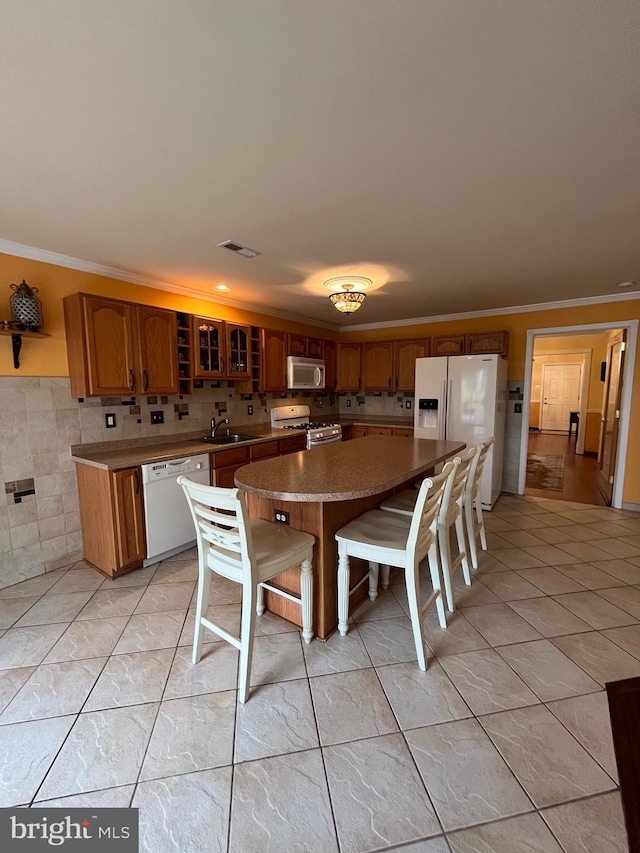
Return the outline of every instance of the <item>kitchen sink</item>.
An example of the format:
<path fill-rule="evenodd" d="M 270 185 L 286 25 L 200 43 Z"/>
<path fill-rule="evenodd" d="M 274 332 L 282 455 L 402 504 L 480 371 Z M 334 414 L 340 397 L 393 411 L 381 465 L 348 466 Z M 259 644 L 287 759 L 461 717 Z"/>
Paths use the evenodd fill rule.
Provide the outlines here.
<path fill-rule="evenodd" d="M 210 443 L 216 445 L 222 445 L 231 444 L 239 442 L 255 440 L 256 436 L 246 435 L 235 433 L 230 433 L 226 435 L 213 437 L 209 435 L 206 435 L 200 438 L 192 439 L 193 441 Z"/>

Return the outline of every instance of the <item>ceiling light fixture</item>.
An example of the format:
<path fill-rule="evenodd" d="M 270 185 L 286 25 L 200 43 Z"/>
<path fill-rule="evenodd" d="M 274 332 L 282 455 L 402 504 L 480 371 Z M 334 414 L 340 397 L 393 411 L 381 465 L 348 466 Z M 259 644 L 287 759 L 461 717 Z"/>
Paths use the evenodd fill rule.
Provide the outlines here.
<path fill-rule="evenodd" d="M 230 288 L 225 284 L 219 284 L 215 286 L 214 287 L 215 290 L 221 292 L 226 292 L 230 290 Z"/>
<path fill-rule="evenodd" d="M 330 299 L 335 308 L 342 313 L 349 314 L 353 313 L 359 309 L 364 301 L 366 295 L 364 292 L 353 290 L 357 286 L 365 290 L 373 284 L 370 279 L 359 276 L 341 276 L 330 279 L 323 283 L 325 287 L 337 291 L 330 295 Z"/>

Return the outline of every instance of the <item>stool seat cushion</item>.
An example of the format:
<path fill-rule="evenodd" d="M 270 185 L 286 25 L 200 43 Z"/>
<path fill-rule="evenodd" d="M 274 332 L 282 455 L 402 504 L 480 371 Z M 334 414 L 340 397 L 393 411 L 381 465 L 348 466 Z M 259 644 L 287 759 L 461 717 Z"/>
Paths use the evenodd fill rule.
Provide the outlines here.
<path fill-rule="evenodd" d="M 417 498 L 418 492 L 413 489 L 406 489 L 392 496 L 386 500 L 380 505 L 380 509 L 389 512 L 403 514 L 409 517 L 413 515 Z"/>
<path fill-rule="evenodd" d="M 345 541 L 350 543 L 349 552 L 352 556 L 367 559 L 373 559 L 372 553 L 377 554 L 377 562 L 384 563 L 386 559 L 393 561 L 392 554 L 397 554 L 406 550 L 408 536 L 412 519 L 378 510 L 372 510 L 364 513 L 337 531 L 335 537 L 338 542 Z"/>

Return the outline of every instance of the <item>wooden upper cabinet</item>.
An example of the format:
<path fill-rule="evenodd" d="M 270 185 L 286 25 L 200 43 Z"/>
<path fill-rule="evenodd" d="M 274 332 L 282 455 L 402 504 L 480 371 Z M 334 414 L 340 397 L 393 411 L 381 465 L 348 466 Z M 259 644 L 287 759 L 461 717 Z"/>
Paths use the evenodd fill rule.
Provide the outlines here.
<path fill-rule="evenodd" d="M 465 335 L 465 350 L 466 354 L 498 354 L 504 356 L 508 355 L 508 350 L 509 336 L 507 330 L 502 331 L 474 333 Z"/>
<path fill-rule="evenodd" d="M 64 308 L 71 392 L 75 397 L 104 396 L 126 396 L 134 394 L 178 393 L 178 374 L 176 344 L 177 328 L 175 312 L 81 293 L 63 299 Z"/>
<path fill-rule="evenodd" d="M 287 383 L 286 378 L 287 336 L 285 332 L 262 329 L 262 391 L 272 391 L 277 392 L 286 390 Z"/>
<path fill-rule="evenodd" d="M 395 386 L 393 348 L 393 342 L 386 342 L 364 343 L 362 349 L 362 391 L 393 391 Z"/>
<path fill-rule="evenodd" d="M 398 341 L 394 342 L 394 364 L 396 384 L 395 385 L 395 390 L 400 391 L 415 391 L 415 362 L 417 358 L 429 357 L 430 351 L 430 343 L 429 339 L 421 339 L 415 340 Z"/>
<path fill-rule="evenodd" d="M 317 338 L 311 338 L 306 336 L 293 333 L 287 334 L 287 354 L 293 356 L 313 358 L 319 359 L 323 358 L 323 349 L 324 341 Z"/>
<path fill-rule="evenodd" d="M 465 354 L 465 335 L 449 335 L 445 336 L 433 337 L 431 341 L 431 352 L 432 356 L 446 356 L 461 355 Z"/>
<path fill-rule="evenodd" d="M 336 391 L 356 391 L 360 390 L 361 360 L 361 346 L 358 342 L 349 344 L 338 344 L 336 350 Z"/>
<path fill-rule="evenodd" d="M 325 364 L 325 391 L 331 391 L 335 390 L 336 384 L 336 344 L 331 341 L 324 341 L 323 351 L 324 355 L 323 356 Z"/>
<path fill-rule="evenodd" d="M 224 367 L 228 377 L 242 379 L 251 377 L 251 326 L 241 324 L 225 323 L 226 332 L 225 337 L 226 344 L 225 363 Z"/>
<path fill-rule="evenodd" d="M 199 316 L 192 316 L 192 323 L 193 328 L 192 337 L 195 350 L 194 367 L 193 374 L 195 378 L 222 378 L 225 374 L 226 342 L 226 329 L 223 321 Z"/>
<path fill-rule="evenodd" d="M 146 306 L 137 306 L 135 310 L 137 325 L 138 353 L 139 362 L 136 374 L 140 378 L 142 394 L 174 394 L 178 392 L 178 371 L 176 343 L 177 335 L 177 321 L 175 313 L 162 309 Z"/>

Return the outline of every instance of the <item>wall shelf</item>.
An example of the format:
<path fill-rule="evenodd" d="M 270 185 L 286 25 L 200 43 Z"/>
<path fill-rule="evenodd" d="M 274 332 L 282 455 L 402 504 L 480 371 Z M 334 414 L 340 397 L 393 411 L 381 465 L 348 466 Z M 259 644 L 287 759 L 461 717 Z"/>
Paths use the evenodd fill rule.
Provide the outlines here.
<path fill-rule="evenodd" d="M 22 337 L 35 338 L 47 338 L 52 336 L 46 333 L 31 331 L 24 331 L 12 329 L 0 329 L 0 336 L 11 336 L 12 340 L 14 367 L 17 370 L 20 366 L 19 358 L 22 345 Z"/>

